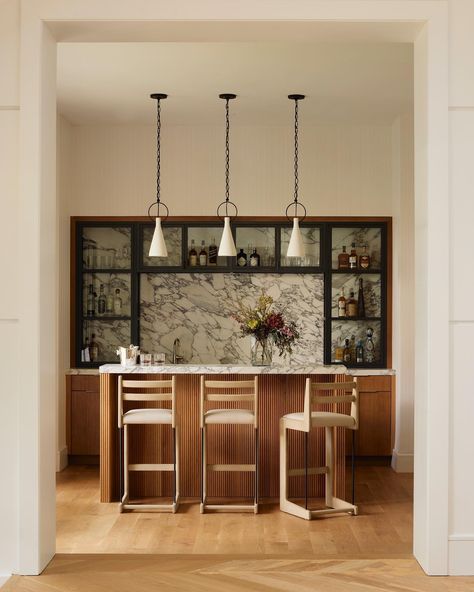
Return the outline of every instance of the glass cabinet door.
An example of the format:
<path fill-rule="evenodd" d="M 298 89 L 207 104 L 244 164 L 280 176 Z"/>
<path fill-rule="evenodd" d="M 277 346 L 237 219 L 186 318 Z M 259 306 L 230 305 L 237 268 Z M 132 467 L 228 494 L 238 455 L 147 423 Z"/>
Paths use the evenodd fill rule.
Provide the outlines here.
<path fill-rule="evenodd" d="M 320 267 L 320 228 L 316 226 L 302 226 L 300 229 L 306 254 L 302 257 L 287 257 L 287 253 L 292 231 L 292 227 L 283 227 L 280 231 L 280 265 L 282 268 L 289 267 Z"/>
<path fill-rule="evenodd" d="M 82 260 L 83 268 L 88 270 L 93 269 L 101 270 L 106 269 L 125 269 L 129 270 L 131 267 L 131 226 L 84 226 L 82 229 Z"/>
<path fill-rule="evenodd" d="M 187 245 L 185 266 L 190 269 L 195 268 L 209 268 L 209 271 L 217 267 L 227 267 L 229 262 L 227 257 L 221 257 L 217 256 L 220 241 L 223 230 L 223 226 L 203 226 L 196 226 L 187 227 Z"/>
<path fill-rule="evenodd" d="M 182 237 L 183 231 L 182 227 L 168 226 L 163 226 L 163 234 L 167 249 L 168 257 L 151 257 L 148 255 L 155 227 L 152 225 L 145 225 L 142 230 L 142 261 L 144 267 L 182 267 Z"/>
<path fill-rule="evenodd" d="M 381 267 L 382 253 L 382 227 L 332 227 L 332 239 L 331 264 L 333 270 L 361 270 L 365 271 L 372 270 L 379 271 Z M 355 258 L 355 267 L 350 260 L 352 251 Z"/>
<path fill-rule="evenodd" d="M 275 268 L 275 227 L 267 226 L 268 227 L 246 226 L 236 226 L 235 242 L 237 251 L 236 267 Z"/>

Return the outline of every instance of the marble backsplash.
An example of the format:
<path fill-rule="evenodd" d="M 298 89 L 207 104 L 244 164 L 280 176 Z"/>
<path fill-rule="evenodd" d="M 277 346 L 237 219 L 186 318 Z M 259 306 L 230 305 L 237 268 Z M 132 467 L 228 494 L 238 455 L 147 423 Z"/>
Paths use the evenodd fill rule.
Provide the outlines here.
<path fill-rule="evenodd" d="M 277 307 L 285 312 L 287 317 L 297 322 L 301 335 L 291 356 L 291 362 L 297 364 L 321 364 L 323 360 L 324 305 L 323 300 L 324 287 L 323 276 L 319 274 L 239 274 L 227 273 L 211 274 L 171 273 L 153 274 L 141 274 L 140 295 L 140 347 L 145 353 L 164 352 L 171 361 L 174 339 L 179 338 L 181 345 L 181 352 L 186 362 L 195 364 L 230 363 L 248 364 L 250 360 L 250 337 L 240 338 L 238 324 L 229 316 L 237 310 L 237 302 L 242 301 L 247 305 L 253 305 L 263 289 L 274 298 Z M 282 364 L 286 361 L 274 350 L 274 363 Z"/>

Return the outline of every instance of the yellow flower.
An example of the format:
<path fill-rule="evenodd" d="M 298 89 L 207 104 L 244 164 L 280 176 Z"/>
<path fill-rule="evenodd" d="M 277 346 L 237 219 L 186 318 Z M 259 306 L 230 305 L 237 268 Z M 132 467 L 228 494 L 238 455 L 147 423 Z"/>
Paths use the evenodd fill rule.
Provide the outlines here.
<path fill-rule="evenodd" d="M 257 327 L 258 323 L 259 322 L 255 319 L 251 319 L 253 320 L 249 320 L 247 324 L 248 328 L 253 330 L 254 329 Z"/>

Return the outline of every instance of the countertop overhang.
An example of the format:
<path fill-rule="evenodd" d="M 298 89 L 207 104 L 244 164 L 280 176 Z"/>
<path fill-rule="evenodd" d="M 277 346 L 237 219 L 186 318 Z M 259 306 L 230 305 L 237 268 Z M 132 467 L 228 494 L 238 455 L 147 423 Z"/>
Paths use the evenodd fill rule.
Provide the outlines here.
<path fill-rule="evenodd" d="M 354 376 L 375 375 L 392 375 L 396 372 L 391 369 L 349 369 L 342 365 L 294 365 L 254 366 L 223 364 L 197 365 L 191 364 L 161 365 L 144 366 L 140 365 L 126 367 L 119 364 L 105 364 L 99 367 L 100 374 L 241 374 L 245 375 L 256 374 L 276 374 L 309 375 L 322 374 L 326 375 L 337 374 L 349 374 Z"/>

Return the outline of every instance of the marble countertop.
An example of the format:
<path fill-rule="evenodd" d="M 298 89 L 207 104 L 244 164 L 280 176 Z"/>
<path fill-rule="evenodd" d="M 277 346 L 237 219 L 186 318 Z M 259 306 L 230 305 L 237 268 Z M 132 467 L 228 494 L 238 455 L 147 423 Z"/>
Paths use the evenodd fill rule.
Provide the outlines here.
<path fill-rule="evenodd" d="M 224 364 L 202 365 L 185 364 L 141 366 L 124 367 L 119 364 L 106 364 L 99 367 L 100 373 L 111 374 L 231 374 L 299 374 L 303 375 L 320 374 L 350 374 L 355 376 L 372 375 L 388 375 L 395 374 L 395 371 L 390 369 L 353 369 L 349 370 L 341 365 L 309 365 L 273 366 L 255 366 L 233 365 Z"/>
<path fill-rule="evenodd" d="M 71 368 L 66 371 L 66 375 L 90 375 L 94 376 L 94 375 L 98 376 L 99 374 L 99 369 L 97 368 Z"/>

